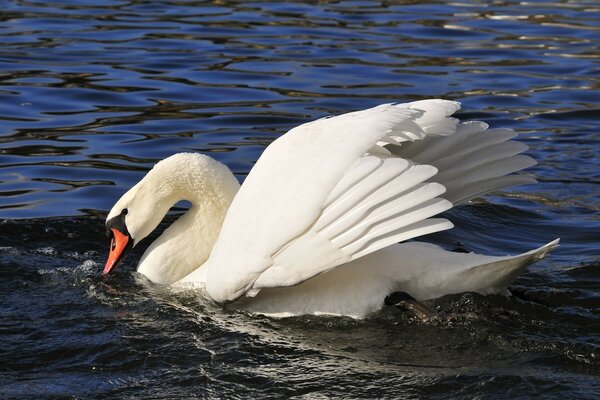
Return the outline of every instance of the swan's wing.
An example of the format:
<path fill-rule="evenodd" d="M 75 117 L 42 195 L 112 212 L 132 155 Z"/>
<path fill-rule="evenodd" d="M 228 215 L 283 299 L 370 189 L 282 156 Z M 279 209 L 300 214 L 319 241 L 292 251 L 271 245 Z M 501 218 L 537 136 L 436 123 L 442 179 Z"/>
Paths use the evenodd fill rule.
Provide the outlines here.
<path fill-rule="evenodd" d="M 390 152 L 376 145 L 418 140 L 431 135 L 447 135 L 456 131 L 457 119 L 448 117 L 459 108 L 458 103 L 440 100 L 430 100 L 416 103 L 382 105 L 371 109 L 319 120 L 294 128 L 274 142 L 267 148 L 246 179 L 228 211 L 220 235 L 207 263 L 206 290 L 218 302 L 231 301 L 250 291 L 266 287 L 293 285 L 320 273 L 397 241 L 452 227 L 451 223 L 442 219 L 426 219 L 452 206 L 449 202 L 435 197 L 445 191 L 442 185 L 423 182 L 435 174 L 438 169 L 425 165 L 415 165 L 407 160 L 389 157 Z"/>
<path fill-rule="evenodd" d="M 479 122 L 460 123 L 451 116 L 459 107 L 458 103 L 440 100 L 428 100 L 398 105 L 384 105 L 371 109 L 315 121 L 295 128 L 269 146 L 249 175 L 229 210 L 220 235 L 207 264 L 206 288 L 214 299 L 221 302 L 235 299 L 244 294 L 250 295 L 261 288 L 296 285 L 307 279 L 394 243 L 452 227 L 448 220 L 429 218 L 453 206 L 508 185 L 536 182 L 531 176 L 511 174 L 536 163 L 530 157 L 519 155 L 528 147 L 509 140 L 516 135 L 514 131 L 505 129 L 487 129 L 487 124 Z"/>

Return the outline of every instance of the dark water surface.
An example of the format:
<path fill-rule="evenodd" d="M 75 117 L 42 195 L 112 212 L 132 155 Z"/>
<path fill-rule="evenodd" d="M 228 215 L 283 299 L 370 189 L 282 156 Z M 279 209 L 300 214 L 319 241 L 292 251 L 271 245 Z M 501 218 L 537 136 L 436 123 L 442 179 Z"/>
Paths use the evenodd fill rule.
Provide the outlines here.
<path fill-rule="evenodd" d="M 0 41 L 0 398 L 368 398 L 600 398 L 600 93 L 600 6 L 594 1 L 526 2 L 322 2 L 307 4 L 280 2 L 117 1 L 46 1 L 14 0 L 1 2 Z M 462 242 L 467 249 L 494 254 L 519 253 L 561 236 L 561 247 L 518 279 L 515 286 L 531 300 L 463 294 L 432 301 L 441 314 L 437 321 L 423 323 L 398 310 L 387 309 L 365 321 L 309 317 L 277 320 L 224 311 L 193 297 L 148 284 L 132 272 L 139 248 L 118 273 L 105 281 L 99 276 L 106 252 L 103 218 L 116 199 L 157 161 L 181 150 L 210 153 L 243 179 L 267 144 L 290 128 L 309 119 L 395 101 L 407 101 L 439 96 L 463 102 L 462 118 L 477 118 L 495 126 L 514 127 L 540 164 L 530 169 L 541 182 L 488 196 L 450 214 L 458 227 L 433 239 L 447 243 Z"/>

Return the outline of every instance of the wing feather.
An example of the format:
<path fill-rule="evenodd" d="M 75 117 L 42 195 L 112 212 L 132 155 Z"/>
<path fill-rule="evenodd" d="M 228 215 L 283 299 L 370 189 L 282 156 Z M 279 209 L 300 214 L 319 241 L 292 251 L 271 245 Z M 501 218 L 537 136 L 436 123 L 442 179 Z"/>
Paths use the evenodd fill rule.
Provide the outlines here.
<path fill-rule="evenodd" d="M 403 159 L 397 158 L 382 160 L 379 167 L 370 174 L 352 186 L 345 188 L 340 196 L 325 208 L 315 225 L 315 230 L 320 230 L 324 229 L 333 222 L 338 220 L 343 216 L 352 212 L 356 205 L 375 195 L 389 183 L 409 167 L 409 162 Z M 371 156 L 369 157 L 363 157 L 358 164 L 361 164 L 363 159 L 367 160 L 375 157 Z M 348 172 L 352 174 L 352 169 Z"/>
<path fill-rule="evenodd" d="M 508 186 L 531 183 L 535 182 L 534 178 L 528 175 L 514 175 L 513 173 L 537 164 L 531 157 L 519 155 L 528 149 L 527 145 L 512 140 L 517 134 L 513 129 L 488 129 L 488 125 L 482 122 L 470 121 L 460 124 L 454 134 L 442 137 L 428 136 L 419 142 L 403 143 L 399 146 L 386 146 L 392 154 L 422 164 L 429 164 L 438 168 L 439 172 L 435 177 L 435 181 L 445 186 L 447 190 L 443 196 L 455 205 L 460 205 L 474 198 Z"/>

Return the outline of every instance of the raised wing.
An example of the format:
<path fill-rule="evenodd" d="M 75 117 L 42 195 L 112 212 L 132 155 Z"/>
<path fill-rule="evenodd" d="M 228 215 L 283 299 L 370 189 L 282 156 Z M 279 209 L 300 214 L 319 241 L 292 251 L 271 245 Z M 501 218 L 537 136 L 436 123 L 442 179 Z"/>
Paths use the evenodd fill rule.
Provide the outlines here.
<path fill-rule="evenodd" d="M 229 209 L 218 240 L 207 263 L 206 290 L 218 302 L 232 301 L 244 294 L 265 287 L 292 285 L 397 241 L 452 227 L 451 223 L 442 219 L 426 219 L 452 206 L 450 202 L 434 197 L 445 191 L 442 185 L 423 182 L 437 173 L 437 168 L 393 157 L 390 152 L 377 144 L 410 142 L 430 136 L 449 135 L 456 130 L 457 120 L 448 117 L 460 107 L 457 103 L 439 99 L 398 105 L 388 104 L 366 110 L 318 120 L 292 129 L 269 146 L 249 174 Z"/>

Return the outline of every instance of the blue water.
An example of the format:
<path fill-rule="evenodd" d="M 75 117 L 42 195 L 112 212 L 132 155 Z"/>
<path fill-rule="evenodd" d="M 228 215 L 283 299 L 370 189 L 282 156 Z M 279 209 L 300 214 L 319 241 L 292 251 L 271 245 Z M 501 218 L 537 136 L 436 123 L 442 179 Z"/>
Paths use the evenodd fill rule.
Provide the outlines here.
<path fill-rule="evenodd" d="M 51 1 L 10 0 L 2 3 L 0 34 L 0 398 L 486 398 L 600 398 L 600 128 L 600 7 L 593 1 L 399 2 L 288 2 L 94 1 Z M 138 247 L 115 276 L 102 280 L 100 273 L 106 253 L 103 219 L 113 203 L 157 161 L 182 150 L 207 153 L 228 165 L 242 181 L 266 145 L 292 127 L 315 118 L 365 108 L 385 102 L 415 100 L 438 96 L 463 102 L 459 118 L 483 120 L 493 126 L 514 128 L 539 164 L 529 169 L 540 183 L 501 191 L 448 214 L 457 227 L 430 239 L 483 253 L 504 254 L 525 251 L 561 236 L 561 247 L 518 279 L 514 286 L 524 298 L 485 297 L 472 294 L 452 295 L 429 303 L 441 314 L 436 322 L 424 323 L 397 309 L 387 309 L 365 321 L 309 317 L 276 320 L 230 312 L 148 283 L 133 273 Z"/>

